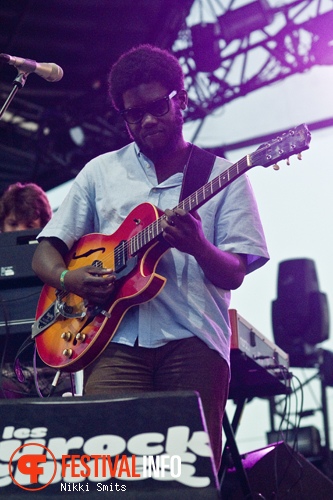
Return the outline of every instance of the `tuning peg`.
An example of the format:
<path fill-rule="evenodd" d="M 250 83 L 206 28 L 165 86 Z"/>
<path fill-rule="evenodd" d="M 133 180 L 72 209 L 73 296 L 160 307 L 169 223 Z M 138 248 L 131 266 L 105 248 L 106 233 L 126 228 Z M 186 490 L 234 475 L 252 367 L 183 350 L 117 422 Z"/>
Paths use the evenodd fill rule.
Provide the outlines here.
<path fill-rule="evenodd" d="M 278 164 L 274 164 L 273 167 L 274 170 L 278 171 L 280 168 Z"/>
<path fill-rule="evenodd" d="M 298 160 L 302 160 L 302 153 L 298 153 L 297 158 Z"/>
<path fill-rule="evenodd" d="M 286 160 L 286 163 L 289 167 L 290 165 L 290 160 L 288 157 Z"/>

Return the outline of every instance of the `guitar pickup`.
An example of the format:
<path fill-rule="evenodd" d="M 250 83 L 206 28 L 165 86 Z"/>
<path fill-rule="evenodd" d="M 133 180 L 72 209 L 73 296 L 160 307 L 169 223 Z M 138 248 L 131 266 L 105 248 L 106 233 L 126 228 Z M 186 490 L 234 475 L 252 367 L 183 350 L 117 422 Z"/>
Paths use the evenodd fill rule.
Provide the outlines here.
<path fill-rule="evenodd" d="M 118 271 L 116 271 L 117 279 L 118 280 L 123 277 L 128 275 L 136 266 L 137 264 L 138 258 L 136 255 L 135 257 L 131 257 L 131 258 L 127 260 L 126 264 L 123 268 Z"/>
<path fill-rule="evenodd" d="M 128 254 L 127 245 L 127 240 L 123 240 L 115 247 L 114 251 L 114 255 L 115 271 L 117 273 L 122 270 L 126 266 Z"/>

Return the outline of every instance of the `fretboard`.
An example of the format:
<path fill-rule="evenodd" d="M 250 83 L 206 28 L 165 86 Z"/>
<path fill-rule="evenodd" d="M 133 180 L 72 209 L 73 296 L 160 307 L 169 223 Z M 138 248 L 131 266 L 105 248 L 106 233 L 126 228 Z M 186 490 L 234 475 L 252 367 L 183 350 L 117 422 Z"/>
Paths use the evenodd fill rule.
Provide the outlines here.
<path fill-rule="evenodd" d="M 248 170 L 252 167 L 250 159 L 250 155 L 247 155 L 224 171 L 214 179 L 210 181 L 179 203 L 175 208 L 179 208 L 183 209 L 187 212 L 191 212 L 199 208 Z M 155 221 L 147 226 L 129 240 L 129 248 L 131 255 L 134 255 L 143 248 L 161 235 L 162 231 L 161 223 L 165 216 L 162 216 Z"/>

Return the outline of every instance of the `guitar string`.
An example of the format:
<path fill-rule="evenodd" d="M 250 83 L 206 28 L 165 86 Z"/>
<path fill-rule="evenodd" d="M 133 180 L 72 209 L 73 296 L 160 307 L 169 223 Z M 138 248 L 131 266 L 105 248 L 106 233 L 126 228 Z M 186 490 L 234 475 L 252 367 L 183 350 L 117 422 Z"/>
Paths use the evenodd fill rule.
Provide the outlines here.
<path fill-rule="evenodd" d="M 183 208 L 189 210 L 198 205 L 200 202 L 205 200 L 209 196 L 214 195 L 215 191 L 219 190 L 224 185 L 220 182 L 225 180 L 225 177 L 229 182 L 235 175 L 240 174 L 240 165 L 246 161 L 246 157 L 229 167 L 226 171 L 222 173 L 211 181 L 200 188 L 194 193 L 181 202 L 176 208 Z M 165 214 L 154 221 L 141 231 L 128 240 L 125 244 L 125 252 L 131 254 L 131 248 L 134 247 L 134 254 L 148 243 L 162 232 L 160 223 L 165 216 Z M 116 247 L 114 255 L 118 257 L 117 249 Z M 123 252 L 122 248 L 119 252 Z"/>
<path fill-rule="evenodd" d="M 241 175 L 248 169 L 254 165 L 248 165 L 248 156 L 245 156 L 211 181 L 201 187 L 194 193 L 181 202 L 176 208 L 181 208 L 191 211 L 193 206 L 197 206 L 208 197 L 213 196 L 226 184 L 225 179 L 229 182 L 233 180 L 237 175 Z M 161 222 L 165 215 L 163 215 L 151 223 L 128 240 L 123 242 L 105 256 L 104 263 L 110 261 L 111 265 L 119 258 L 123 255 L 125 258 L 136 253 L 153 239 L 160 235 L 162 231 L 161 226 Z M 250 155 L 254 164 L 257 164 L 257 158 L 263 155 L 263 146 L 266 152 L 268 148 L 264 145 Z M 277 138 L 266 146 L 271 147 L 274 143 L 279 142 L 281 147 L 281 138 Z M 297 153 L 295 145 L 289 145 L 293 150 L 293 154 Z M 243 167 L 244 162 L 246 168 Z M 266 157 L 267 161 L 270 158 Z"/>
<path fill-rule="evenodd" d="M 103 266 L 110 267 L 106 265 L 110 259 L 111 264 L 125 252 L 125 257 L 138 251 L 151 241 L 151 238 L 157 237 L 162 231 L 161 226 L 161 222 L 165 215 L 163 215 L 154 221 L 141 231 L 126 241 L 121 244 L 121 248 L 117 247 L 109 252 L 104 257 L 103 262 Z M 194 193 L 182 201 L 176 208 L 182 208 L 190 210 L 208 197 L 213 196 L 215 192 L 222 188 L 225 180 L 229 181 L 240 173 L 240 166 L 246 159 L 245 157 L 238 162 L 229 167 L 226 171 L 222 173 L 211 181 L 201 187 Z M 57 299 L 62 300 L 70 294 L 65 290 L 57 290 Z M 84 301 L 80 301 L 77 305 L 84 304 Z"/>
<path fill-rule="evenodd" d="M 182 201 L 176 208 L 182 208 L 190 210 L 200 202 L 205 200 L 209 196 L 214 194 L 216 190 L 222 188 L 221 181 L 226 179 L 229 181 L 239 173 L 239 167 L 246 159 L 245 157 L 241 160 L 234 164 L 211 181 L 201 187 L 194 193 Z M 141 231 L 129 239 L 125 244 L 125 249 L 126 253 L 133 247 L 135 253 L 151 241 L 152 237 L 154 238 L 162 232 L 160 224 L 165 215 L 163 215 L 154 221 Z M 123 253 L 123 249 L 118 249 L 116 248 L 114 253 L 115 257 L 118 257 L 120 253 Z"/>
<path fill-rule="evenodd" d="M 162 233 L 161 222 L 165 215 L 163 215 L 151 223 L 142 230 L 133 236 L 128 240 L 123 242 L 104 256 L 103 263 L 108 267 L 108 262 L 112 265 L 112 261 L 115 261 L 123 255 L 126 257 L 136 253 L 153 239 Z M 223 187 L 225 179 L 228 181 L 232 180 L 236 175 L 240 174 L 240 169 L 243 169 L 243 162 L 247 167 L 247 157 L 244 157 L 219 175 L 211 181 L 201 187 L 194 193 L 181 202 L 176 208 L 183 208 L 189 211 L 207 198 Z"/>
<path fill-rule="evenodd" d="M 182 208 L 190 210 L 201 202 L 223 187 L 222 181 L 227 177 L 227 181 L 232 180 L 237 174 L 241 175 L 247 170 L 242 168 L 244 162 L 246 167 L 251 168 L 254 164 L 249 166 L 247 160 L 249 156 L 246 156 L 228 168 L 227 170 L 200 188 L 194 193 L 181 202 L 176 208 Z M 109 257 L 112 261 L 112 256 L 116 259 L 125 252 L 125 255 L 131 255 L 137 252 L 151 241 L 151 239 L 156 237 L 162 232 L 160 224 L 165 215 L 163 215 L 149 225 L 124 243 L 121 248 L 116 247 Z M 280 143 L 281 148 L 281 137 L 276 139 L 258 149 L 250 155 L 255 165 L 257 163 L 257 159 L 263 156 L 263 148 L 265 151 L 276 143 Z M 295 145 L 290 145 L 294 155 L 297 151 Z M 267 160 L 276 161 L 272 158 L 266 157 Z M 244 170 L 240 173 L 240 167 Z M 281 149 L 280 156 L 283 152 Z M 293 136 L 295 134 L 289 133 Z"/>
<path fill-rule="evenodd" d="M 283 134 L 269 143 L 263 145 L 250 155 L 254 165 L 248 165 L 248 156 L 246 156 L 231 166 L 211 181 L 201 187 L 194 193 L 181 202 L 176 208 L 182 208 L 190 211 L 195 206 L 197 206 L 208 197 L 212 196 L 223 187 L 226 178 L 228 182 L 238 175 L 242 175 L 246 170 L 257 164 L 257 158 L 263 155 L 263 149 L 266 153 L 266 160 L 272 160 L 271 165 L 275 159 L 267 157 L 267 149 L 277 143 L 281 144 L 284 140 L 282 136 L 287 135 L 291 136 L 302 135 L 295 129 L 287 134 Z M 104 256 L 104 264 L 110 260 L 111 265 L 122 256 L 126 259 L 129 255 L 133 255 L 150 242 L 154 238 L 160 235 L 162 231 L 161 226 L 161 222 L 165 215 L 163 215 L 133 236 L 128 241 L 123 242 L 110 252 Z M 289 145 L 292 150 L 292 154 L 297 154 L 296 145 Z M 280 150 L 280 157 L 283 150 Z M 244 162 L 246 168 L 243 167 Z"/>
<path fill-rule="evenodd" d="M 211 181 L 200 188 L 194 193 L 181 202 L 176 208 L 182 208 L 190 210 L 208 197 L 212 195 L 221 188 L 223 188 L 223 182 L 227 177 L 227 181 L 232 180 L 236 175 L 240 175 L 246 171 L 243 167 L 244 162 L 246 167 L 250 168 L 252 165 L 248 166 L 247 160 L 246 156 L 229 167 L 225 172 L 223 172 Z M 115 249 L 105 256 L 105 262 L 116 260 L 121 257 L 122 254 L 126 256 L 135 254 L 146 245 L 154 238 L 161 234 L 161 222 L 165 215 L 163 215 L 126 241 L 121 243 L 121 246 L 118 245 Z M 250 155 L 255 164 L 258 157 L 262 156 L 263 152 L 262 148 L 261 148 Z M 275 143 L 281 143 L 281 138 L 277 138 L 266 145 L 270 147 Z M 267 151 L 267 147 L 263 148 Z"/>
<path fill-rule="evenodd" d="M 257 160 L 263 156 L 264 150 L 266 154 L 266 161 L 268 160 L 270 166 L 274 161 L 278 161 L 278 158 L 269 157 L 266 151 L 277 143 L 280 145 L 279 155 L 279 159 L 283 159 L 288 156 L 286 151 L 284 156 L 282 147 L 286 137 L 295 137 L 298 133 L 295 129 L 287 133 L 283 134 L 270 142 L 261 146 L 250 155 L 244 157 L 211 181 L 200 188 L 194 193 L 180 203 L 176 208 L 185 208 L 191 210 L 194 202 L 196 206 L 208 196 L 212 195 L 221 188 L 224 188 L 221 182 L 227 174 L 227 180 L 230 181 L 237 175 L 241 175 L 250 168 L 261 163 Z M 158 219 L 131 238 L 127 243 L 126 248 L 126 253 L 131 247 L 131 242 L 135 241 L 139 243 L 136 248 L 136 252 L 145 245 L 150 242 L 152 233 L 154 238 L 161 233 L 160 222 L 164 216 L 163 216 Z M 295 144 L 289 144 L 292 154 L 296 154 L 297 150 Z M 248 158 L 251 158 L 253 164 L 248 165 Z M 144 243 L 138 242 L 141 237 Z M 155 228 L 158 229 L 155 236 Z M 243 167 L 244 162 L 246 168 Z M 208 188 L 210 192 L 207 193 Z"/>

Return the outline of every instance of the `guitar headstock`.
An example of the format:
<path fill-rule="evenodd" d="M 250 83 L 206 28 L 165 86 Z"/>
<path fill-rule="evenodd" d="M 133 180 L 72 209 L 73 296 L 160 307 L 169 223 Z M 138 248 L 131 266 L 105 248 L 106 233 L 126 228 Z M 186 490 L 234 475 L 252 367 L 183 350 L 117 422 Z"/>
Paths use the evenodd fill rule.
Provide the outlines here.
<path fill-rule="evenodd" d="M 290 156 L 301 153 L 303 151 L 309 148 L 309 144 L 311 139 L 311 135 L 306 125 L 302 124 L 282 134 L 273 140 L 261 145 L 255 152 L 249 155 L 251 166 L 259 166 L 267 167 L 275 164 L 279 161 L 284 159 L 288 160 Z"/>

